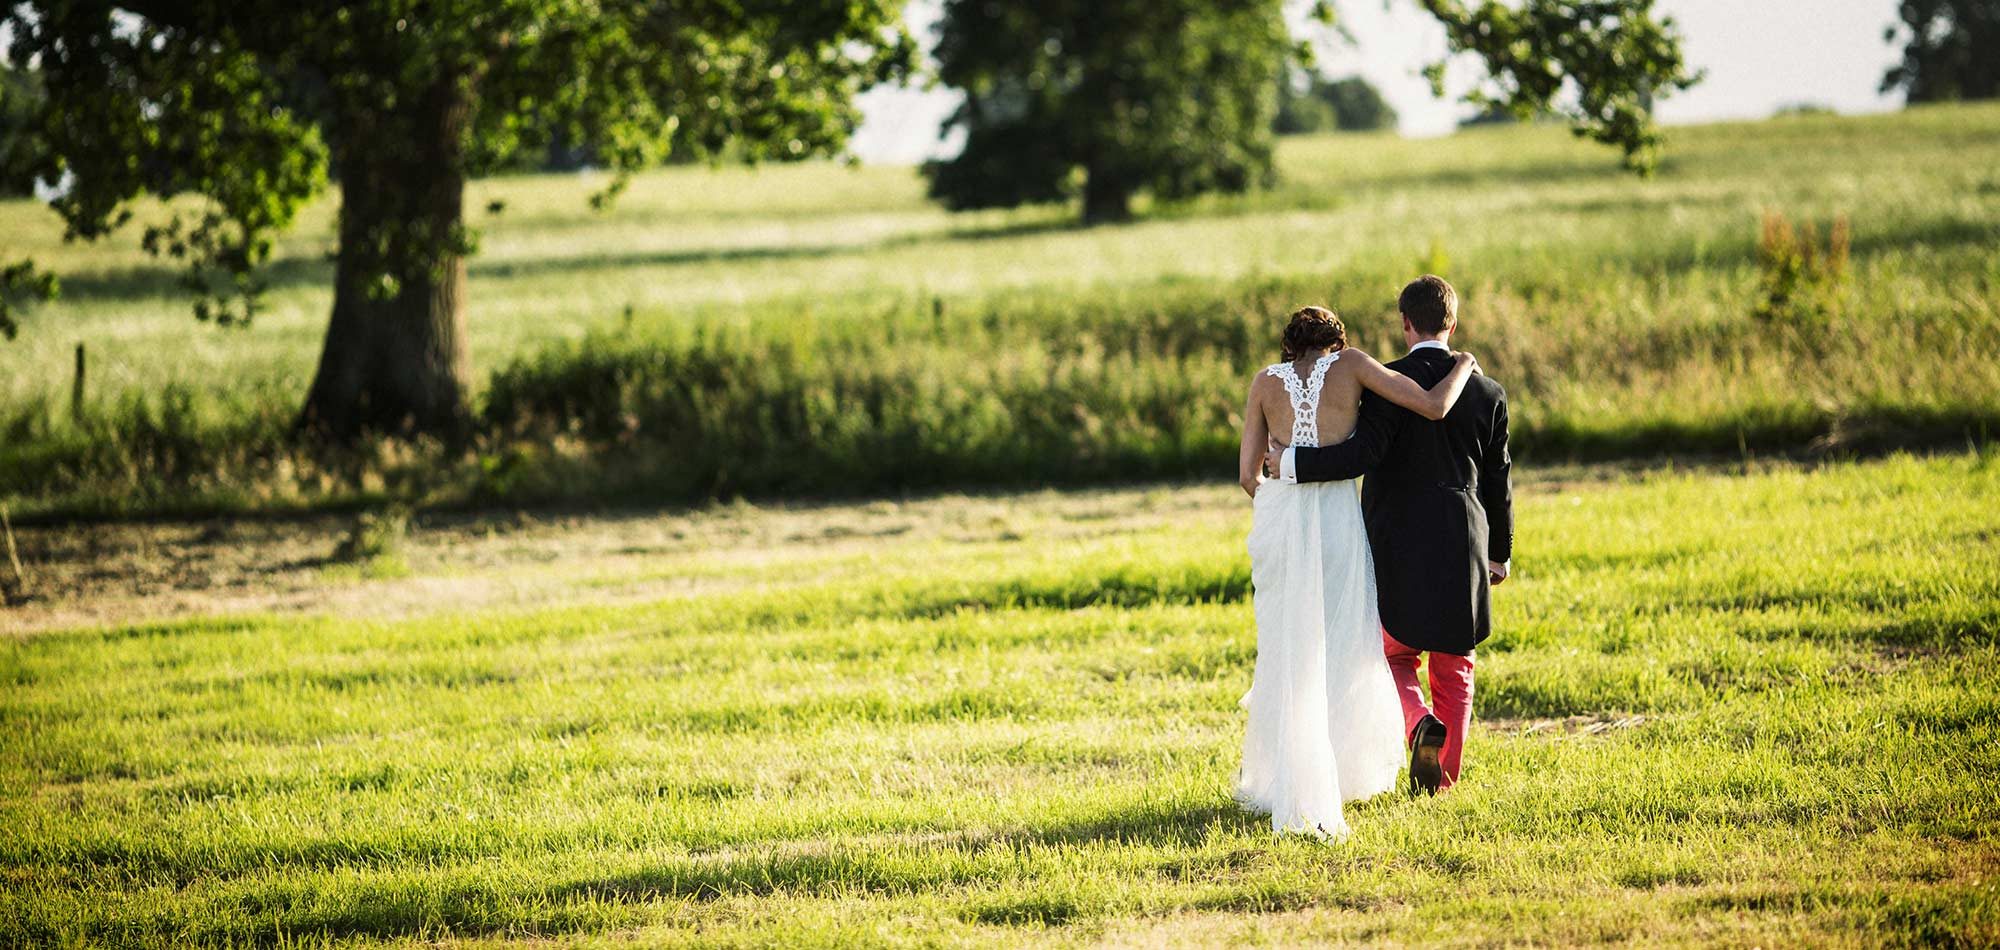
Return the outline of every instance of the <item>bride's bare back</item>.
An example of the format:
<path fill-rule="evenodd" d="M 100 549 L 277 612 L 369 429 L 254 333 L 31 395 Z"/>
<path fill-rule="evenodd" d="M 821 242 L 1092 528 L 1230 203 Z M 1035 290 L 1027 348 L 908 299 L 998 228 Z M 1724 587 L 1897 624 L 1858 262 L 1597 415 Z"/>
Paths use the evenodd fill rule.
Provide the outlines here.
<path fill-rule="evenodd" d="M 1363 388 L 1355 373 L 1355 367 L 1359 362 L 1353 355 L 1367 356 L 1350 349 L 1342 351 L 1326 370 L 1315 417 L 1318 440 L 1321 445 L 1338 444 L 1352 435 L 1358 416 L 1359 402 Z M 1266 429 L 1279 445 L 1290 446 L 1296 415 L 1283 380 L 1266 371 L 1259 374 L 1252 386 L 1252 397 L 1262 414 Z M 1302 383 L 1309 383 L 1316 360 L 1308 358 L 1293 362 L 1292 368 Z"/>
<path fill-rule="evenodd" d="M 1320 385 L 1314 419 L 1318 445 L 1338 444 L 1351 436 L 1357 421 L 1362 390 L 1370 388 L 1395 403 L 1433 420 L 1442 418 L 1456 400 L 1476 364 L 1468 357 L 1462 357 L 1452 373 L 1429 391 L 1366 354 L 1350 347 L 1327 354 L 1308 352 L 1289 367 L 1309 397 L 1314 368 L 1321 358 L 1332 357 Z M 1267 443 L 1291 446 L 1297 414 L 1285 380 L 1267 367 L 1253 378 L 1246 407 L 1238 477 L 1246 491 L 1254 496 Z"/>

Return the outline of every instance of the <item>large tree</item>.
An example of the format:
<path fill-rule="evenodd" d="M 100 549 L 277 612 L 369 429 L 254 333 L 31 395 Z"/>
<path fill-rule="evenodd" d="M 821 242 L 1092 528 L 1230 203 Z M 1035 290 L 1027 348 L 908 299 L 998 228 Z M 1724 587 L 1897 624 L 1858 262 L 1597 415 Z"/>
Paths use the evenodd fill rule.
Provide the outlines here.
<path fill-rule="evenodd" d="M 1904 42 L 1903 61 L 1887 71 L 1880 88 L 1885 92 L 1905 90 L 1908 102 L 1990 99 L 2000 97 L 2000 0 L 1902 0 L 1897 22 L 1885 30 L 1885 42 Z"/>
<path fill-rule="evenodd" d="M 1293 50 L 1278 2 L 1266 0 L 947 0 L 935 52 L 940 80 L 964 92 L 964 101 L 946 125 L 962 127 L 967 139 L 958 157 L 926 166 L 932 195 L 955 210 L 1064 199 L 1080 188 L 1088 221 L 1124 219 L 1134 193 L 1143 189 L 1170 198 L 1214 190 L 1241 191 L 1270 176 L 1276 75 Z"/>
<path fill-rule="evenodd" d="M 11 32 L 10 61 L 37 69 L 46 91 L 36 125 L 47 147 L 37 175 L 68 186 L 53 203 L 73 238 L 98 240 L 125 223 L 142 196 L 199 195 L 144 232 L 145 248 L 182 262 L 197 317 L 230 325 L 253 318 L 272 238 L 332 177 L 341 193 L 331 319 L 319 365 L 301 414 L 301 424 L 338 437 L 370 430 L 457 431 L 468 418 L 464 259 L 476 246 L 462 207 L 467 179 L 558 142 L 585 148 L 621 173 L 680 150 L 789 160 L 839 149 L 859 119 L 851 99 L 861 87 L 904 74 L 915 58 L 895 0 L 37 0 L 0 4 L 0 26 Z M 8 273 L 16 288 L 37 286 L 17 267 Z"/>
<path fill-rule="evenodd" d="M 957 157 L 927 165 L 933 195 L 952 208 L 1004 206 L 1082 196 L 1085 220 L 1122 218 L 1139 190 L 1174 199 L 1208 191 L 1240 191 L 1272 178 L 1272 129 L 1277 81 L 1301 53 L 1285 28 L 1285 0 L 947 0 L 935 52 L 941 79 L 966 97 L 945 128 L 964 132 L 964 148 Z M 1478 63 L 1485 75 L 1467 100 L 1526 116 L 1553 110 L 1583 135 L 1621 148 L 1627 165 L 1644 173 L 1654 166 L 1660 138 L 1651 120 L 1652 100 L 1693 84 L 1671 19 L 1654 16 L 1653 0 L 1522 0 L 1518 3 L 1417 0 L 1422 8 L 1445 26 L 1450 50 Z M 1442 95 L 1445 63 L 1432 68 L 1432 82 Z M 1331 3 L 1314 5 L 1316 19 L 1332 21 Z"/>

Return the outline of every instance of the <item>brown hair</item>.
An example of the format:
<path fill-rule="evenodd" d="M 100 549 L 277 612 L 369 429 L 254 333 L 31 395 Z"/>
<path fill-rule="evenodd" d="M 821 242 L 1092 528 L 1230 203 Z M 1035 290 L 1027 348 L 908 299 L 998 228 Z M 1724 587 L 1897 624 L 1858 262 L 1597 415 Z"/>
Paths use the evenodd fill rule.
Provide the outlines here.
<path fill-rule="evenodd" d="M 1293 362 L 1306 352 L 1316 349 L 1335 351 L 1346 348 L 1345 326 L 1331 310 L 1317 306 L 1305 306 L 1293 312 L 1281 340 L 1281 355 L 1284 362 Z"/>
<path fill-rule="evenodd" d="M 1426 274 L 1409 283 L 1401 292 L 1398 302 L 1399 311 L 1419 333 L 1433 336 L 1455 327 L 1457 322 L 1458 300 L 1455 290 L 1447 281 L 1435 275 Z"/>

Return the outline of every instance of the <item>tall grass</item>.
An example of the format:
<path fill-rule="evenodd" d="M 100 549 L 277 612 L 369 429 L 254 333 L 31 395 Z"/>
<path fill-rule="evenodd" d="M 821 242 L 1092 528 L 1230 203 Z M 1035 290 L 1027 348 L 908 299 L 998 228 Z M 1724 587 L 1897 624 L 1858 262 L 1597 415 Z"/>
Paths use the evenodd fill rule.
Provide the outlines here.
<path fill-rule="evenodd" d="M 1499 129 L 1432 143 L 1356 135 L 1287 143 L 1279 191 L 1153 209 L 1138 225 L 1079 230 L 1046 208 L 952 218 L 926 206 L 907 170 L 807 167 L 750 173 L 674 170 L 640 180 L 623 210 L 597 219 L 579 210 L 589 183 L 560 177 L 481 182 L 481 196 L 508 199 L 474 267 L 472 325 L 484 426 L 472 451 L 384 445 L 336 455 L 289 443 L 285 424 L 304 386 L 324 312 L 323 208 L 290 238 L 269 322 L 223 336 L 183 321 L 160 273 L 115 247 L 88 258 L 54 244 L 25 204 L 2 207 L 44 251 L 77 267 L 70 301 L 36 316 L 19 347 L 1 349 L 0 496 L 33 513 L 331 505 L 390 493 L 427 502 L 610 497 L 679 501 L 775 492 L 859 493 L 956 484 L 1044 483 L 1228 473 L 1242 386 L 1273 354 L 1281 315 L 1305 301 L 1339 308 L 1359 345 L 1386 357 L 1400 350 L 1392 295 L 1419 268 L 1445 270 L 1466 299 L 1461 341 L 1511 393 L 1517 450 L 1529 462 L 1685 453 L 1844 451 L 1982 442 L 2000 424 L 2000 367 L 1979 357 L 2000 340 L 2000 109 L 1989 105 L 1680 129 L 1659 181 L 1632 180 L 1554 129 Z M 1836 285 L 1803 287 L 1800 254 L 1775 254 L 1765 215 L 1849 223 Z M 66 412 L 67 320 L 106 364 L 81 421 Z"/>

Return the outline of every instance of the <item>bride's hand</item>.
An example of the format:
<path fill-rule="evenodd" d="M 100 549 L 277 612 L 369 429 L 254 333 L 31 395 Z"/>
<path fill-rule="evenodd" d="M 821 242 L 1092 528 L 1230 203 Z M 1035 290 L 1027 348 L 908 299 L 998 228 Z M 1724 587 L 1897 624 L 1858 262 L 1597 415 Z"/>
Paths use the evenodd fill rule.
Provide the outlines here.
<path fill-rule="evenodd" d="M 1261 476 L 1255 476 L 1240 481 L 1240 484 L 1250 498 L 1254 499 L 1262 480 Z"/>
<path fill-rule="evenodd" d="M 1476 374 L 1481 373 L 1481 369 L 1475 356 L 1467 351 L 1457 351 L 1454 355 L 1455 362 L 1462 364 L 1470 363 L 1471 367 L 1471 371 Z"/>

